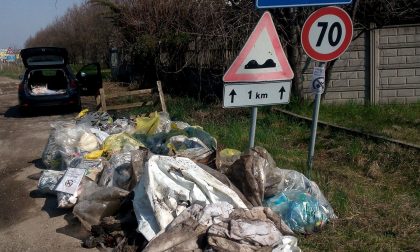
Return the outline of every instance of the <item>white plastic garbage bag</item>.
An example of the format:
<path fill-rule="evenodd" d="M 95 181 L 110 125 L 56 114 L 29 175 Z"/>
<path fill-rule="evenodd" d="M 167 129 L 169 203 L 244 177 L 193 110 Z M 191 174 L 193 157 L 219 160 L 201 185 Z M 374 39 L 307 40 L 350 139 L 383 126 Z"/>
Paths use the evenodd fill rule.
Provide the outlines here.
<path fill-rule="evenodd" d="M 149 160 L 139 183 L 134 190 L 135 194 L 133 204 L 136 216 L 139 224 L 138 231 L 142 233 L 148 241 L 152 239 L 160 230 L 165 228 L 178 215 L 188 206 L 192 204 L 199 204 L 203 206 L 211 203 L 222 202 L 227 202 L 238 208 L 246 208 L 246 206 L 236 193 L 217 179 L 202 169 L 190 159 L 181 157 L 174 157 L 154 155 Z"/>

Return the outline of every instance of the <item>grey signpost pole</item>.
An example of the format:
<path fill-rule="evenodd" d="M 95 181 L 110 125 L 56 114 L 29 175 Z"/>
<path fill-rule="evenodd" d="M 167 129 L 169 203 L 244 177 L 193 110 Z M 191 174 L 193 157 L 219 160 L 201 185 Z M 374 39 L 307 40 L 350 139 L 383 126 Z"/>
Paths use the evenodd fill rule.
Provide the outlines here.
<path fill-rule="evenodd" d="M 251 124 L 249 136 L 249 148 L 253 148 L 254 147 L 255 137 L 256 126 L 257 116 L 258 109 L 255 105 L 254 107 L 252 107 Z"/>
<path fill-rule="evenodd" d="M 314 155 L 315 143 L 316 139 L 317 127 L 319 112 L 320 103 L 322 92 L 317 92 L 315 95 L 315 102 L 314 106 L 312 119 L 311 134 L 310 142 L 308 152 L 308 158 L 307 163 L 308 169 L 308 173 L 307 175 L 309 179 L 311 178 L 311 174 L 312 172 Z M 318 66 L 324 68 L 325 63 L 321 62 Z"/>

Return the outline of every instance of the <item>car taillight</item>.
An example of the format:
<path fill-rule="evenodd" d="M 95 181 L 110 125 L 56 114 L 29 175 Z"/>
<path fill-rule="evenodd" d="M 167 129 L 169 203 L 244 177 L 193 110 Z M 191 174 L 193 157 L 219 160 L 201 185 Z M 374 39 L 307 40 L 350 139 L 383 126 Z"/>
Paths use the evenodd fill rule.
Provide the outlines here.
<path fill-rule="evenodd" d="M 77 82 L 75 80 L 71 80 L 70 82 L 70 86 L 69 84 L 70 88 L 77 88 L 78 86 L 77 87 Z"/>
<path fill-rule="evenodd" d="M 21 92 L 25 91 L 24 90 L 24 86 L 23 82 L 21 82 L 18 87 L 18 91 Z"/>

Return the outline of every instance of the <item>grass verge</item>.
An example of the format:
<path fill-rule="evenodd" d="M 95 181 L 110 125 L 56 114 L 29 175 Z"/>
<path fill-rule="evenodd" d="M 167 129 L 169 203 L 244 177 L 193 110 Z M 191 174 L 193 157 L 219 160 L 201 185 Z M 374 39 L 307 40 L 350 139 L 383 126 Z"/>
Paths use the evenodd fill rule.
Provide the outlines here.
<path fill-rule="evenodd" d="M 19 79 L 19 76 L 23 74 L 24 73 L 24 69 L 23 65 L 20 65 L 12 63 L 0 63 L 0 76 L 7 77 L 14 79 Z"/>
<path fill-rule="evenodd" d="M 399 104 L 367 105 L 363 105 L 349 102 L 344 104 L 321 104 L 319 118 L 321 120 L 342 126 L 360 130 L 366 132 L 385 136 L 415 144 L 420 144 L 420 102 L 412 104 Z M 312 104 L 308 101 L 300 105 L 294 104 L 287 106 L 287 109 L 295 113 L 309 117 L 311 117 L 313 108 Z"/>

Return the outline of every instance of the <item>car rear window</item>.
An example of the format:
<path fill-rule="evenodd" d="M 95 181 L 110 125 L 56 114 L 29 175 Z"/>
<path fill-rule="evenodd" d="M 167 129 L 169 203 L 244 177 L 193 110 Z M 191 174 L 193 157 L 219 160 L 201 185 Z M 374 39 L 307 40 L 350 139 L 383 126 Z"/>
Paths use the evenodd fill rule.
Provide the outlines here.
<path fill-rule="evenodd" d="M 57 55 L 38 55 L 36 56 L 29 57 L 27 61 L 29 66 L 52 65 L 60 65 L 64 64 L 64 59 L 61 57 Z"/>

